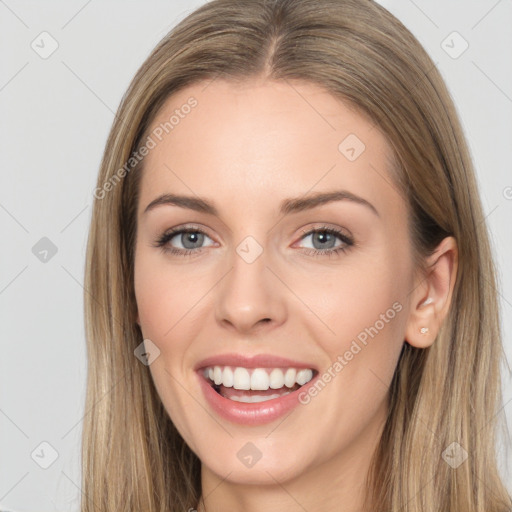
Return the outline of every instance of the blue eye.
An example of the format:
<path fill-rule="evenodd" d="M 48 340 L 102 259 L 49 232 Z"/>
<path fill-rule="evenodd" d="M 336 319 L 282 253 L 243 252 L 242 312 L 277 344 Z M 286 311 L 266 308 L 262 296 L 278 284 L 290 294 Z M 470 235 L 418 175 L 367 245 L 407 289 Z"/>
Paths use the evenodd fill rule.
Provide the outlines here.
<path fill-rule="evenodd" d="M 155 241 L 154 246 L 162 248 L 163 251 L 180 256 L 196 255 L 202 252 L 205 237 L 211 240 L 205 232 L 198 228 L 194 227 L 186 227 L 179 229 L 174 229 L 164 233 Z M 336 229 L 325 226 L 304 232 L 301 240 L 311 236 L 314 245 L 320 246 L 320 249 L 315 248 L 303 250 L 306 254 L 316 256 L 330 256 L 344 252 L 354 245 L 353 239 Z M 170 246 L 170 242 L 175 238 L 181 242 L 182 248 Z M 337 240 L 341 240 L 342 244 L 336 247 L 331 244 Z"/>
<path fill-rule="evenodd" d="M 156 247 L 160 247 L 165 251 L 173 254 L 185 256 L 194 253 L 200 253 L 202 248 L 201 246 L 205 237 L 209 238 L 206 233 L 198 228 L 189 227 L 180 229 L 172 230 L 163 234 L 160 238 L 156 240 L 155 245 Z M 177 238 L 182 244 L 183 248 L 167 247 L 173 238 Z"/>
<path fill-rule="evenodd" d="M 325 227 L 318 228 L 305 232 L 303 238 L 312 237 L 313 246 L 317 242 L 321 249 L 312 248 L 305 251 L 308 254 L 315 256 L 320 256 L 324 255 L 332 256 L 332 255 L 347 251 L 354 243 L 353 239 L 336 229 L 323 226 Z M 336 238 L 343 243 L 337 247 L 330 244 L 336 241 Z M 324 249 L 320 246 L 324 245 Z"/>

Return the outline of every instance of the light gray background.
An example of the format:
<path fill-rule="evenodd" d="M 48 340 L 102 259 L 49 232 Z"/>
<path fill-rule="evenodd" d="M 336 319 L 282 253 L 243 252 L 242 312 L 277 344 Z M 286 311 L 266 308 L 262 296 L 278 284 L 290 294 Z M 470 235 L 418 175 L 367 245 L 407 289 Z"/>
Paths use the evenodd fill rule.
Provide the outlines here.
<path fill-rule="evenodd" d="M 84 406 L 86 365 L 82 307 L 82 288 L 86 238 L 91 213 L 92 195 L 103 149 L 117 106 L 135 72 L 158 41 L 181 19 L 204 1 L 34 1 L 0 0 L 1 69 L 0 74 L 1 157 L 0 220 L 3 248 L 0 269 L 0 292 L 2 356 L 0 362 L 0 507 L 14 511 L 77 511 L 80 492 L 79 448 Z M 510 226 L 512 218 L 512 2 L 508 0 L 433 1 L 421 0 L 381 0 L 418 37 L 440 69 L 456 102 L 476 166 L 480 189 L 500 273 L 502 320 L 508 364 L 512 361 L 512 247 Z M 512 388 L 510 374 L 504 376 L 504 407 L 501 413 L 512 432 Z M 31 250 L 42 237 L 48 237 L 58 250 L 42 263 Z M 502 471 L 512 492 L 512 459 L 501 438 L 500 444 Z M 31 48 L 32 43 L 49 50 L 51 42 L 40 33 L 46 31 L 58 42 L 58 49 L 45 60 Z M 51 462 L 52 449 L 40 443 L 48 442 L 59 456 L 47 470 L 37 464 Z M 463 48 L 454 30 L 470 45 L 457 59 L 452 57 Z"/>

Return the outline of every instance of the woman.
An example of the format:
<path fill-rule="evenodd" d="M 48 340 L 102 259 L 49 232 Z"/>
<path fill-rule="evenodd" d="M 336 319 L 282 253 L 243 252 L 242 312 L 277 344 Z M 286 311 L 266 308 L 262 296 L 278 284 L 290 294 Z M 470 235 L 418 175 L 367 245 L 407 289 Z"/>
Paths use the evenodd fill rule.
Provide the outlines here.
<path fill-rule="evenodd" d="M 355 0 L 213 0 L 187 17 L 162 40 L 137 73 L 120 106 L 108 140 L 97 183 L 87 254 L 85 308 L 89 364 L 86 420 L 83 433 L 83 511 L 274 510 L 338 510 L 506 512 L 512 503 L 496 469 L 495 420 L 501 401 L 499 365 L 502 352 L 493 262 L 472 165 L 453 103 L 434 64 L 409 30 L 375 2 Z"/>

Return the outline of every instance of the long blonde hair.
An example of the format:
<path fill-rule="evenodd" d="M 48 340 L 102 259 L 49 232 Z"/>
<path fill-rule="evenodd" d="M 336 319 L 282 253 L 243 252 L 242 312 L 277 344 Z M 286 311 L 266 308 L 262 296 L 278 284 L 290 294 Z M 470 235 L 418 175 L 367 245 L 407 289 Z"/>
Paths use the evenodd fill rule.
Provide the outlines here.
<path fill-rule="evenodd" d="M 235 81 L 263 77 L 273 80 L 299 80 L 317 84 L 368 117 L 386 135 L 394 155 L 394 178 L 408 205 L 410 229 L 416 263 L 425 273 L 424 260 L 445 236 L 455 236 L 459 252 L 459 266 L 450 310 L 433 346 L 418 350 L 405 342 L 391 386 L 389 416 L 367 480 L 369 510 L 397 512 L 506 512 L 512 505 L 512 501 L 500 478 L 496 458 L 497 414 L 502 403 L 500 365 L 503 354 L 493 259 L 470 154 L 451 98 L 437 68 L 413 35 L 391 14 L 372 0 L 212 0 L 181 21 L 157 46 L 138 71 L 121 102 L 106 145 L 98 178 L 87 249 L 84 298 L 88 362 L 87 390 L 82 447 L 82 512 L 106 511 L 182 512 L 196 506 L 201 492 L 199 460 L 182 439 L 162 405 L 147 368 L 133 354 L 143 337 L 136 320 L 133 272 L 138 188 L 143 161 L 136 158 L 151 122 L 170 95 L 191 84 L 218 78 Z M 469 454 L 467 460 L 455 469 L 445 462 L 441 453 L 455 441 Z"/>

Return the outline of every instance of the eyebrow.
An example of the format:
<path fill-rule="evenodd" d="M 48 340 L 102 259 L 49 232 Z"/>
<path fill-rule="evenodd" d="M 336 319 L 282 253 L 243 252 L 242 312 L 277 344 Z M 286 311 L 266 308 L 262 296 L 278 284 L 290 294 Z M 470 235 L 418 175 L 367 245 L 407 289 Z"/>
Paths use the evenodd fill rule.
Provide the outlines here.
<path fill-rule="evenodd" d="M 299 212 L 317 207 L 335 201 L 350 201 L 364 206 L 373 212 L 376 216 L 381 217 L 376 208 L 368 201 L 346 190 L 339 190 L 330 192 L 320 192 L 296 198 L 289 198 L 282 201 L 280 207 L 280 214 L 286 215 Z M 152 201 L 148 204 L 143 213 L 145 213 L 161 205 L 172 205 L 216 216 L 218 217 L 219 213 L 217 209 L 209 200 L 195 196 L 187 196 L 172 194 L 163 194 Z"/>

